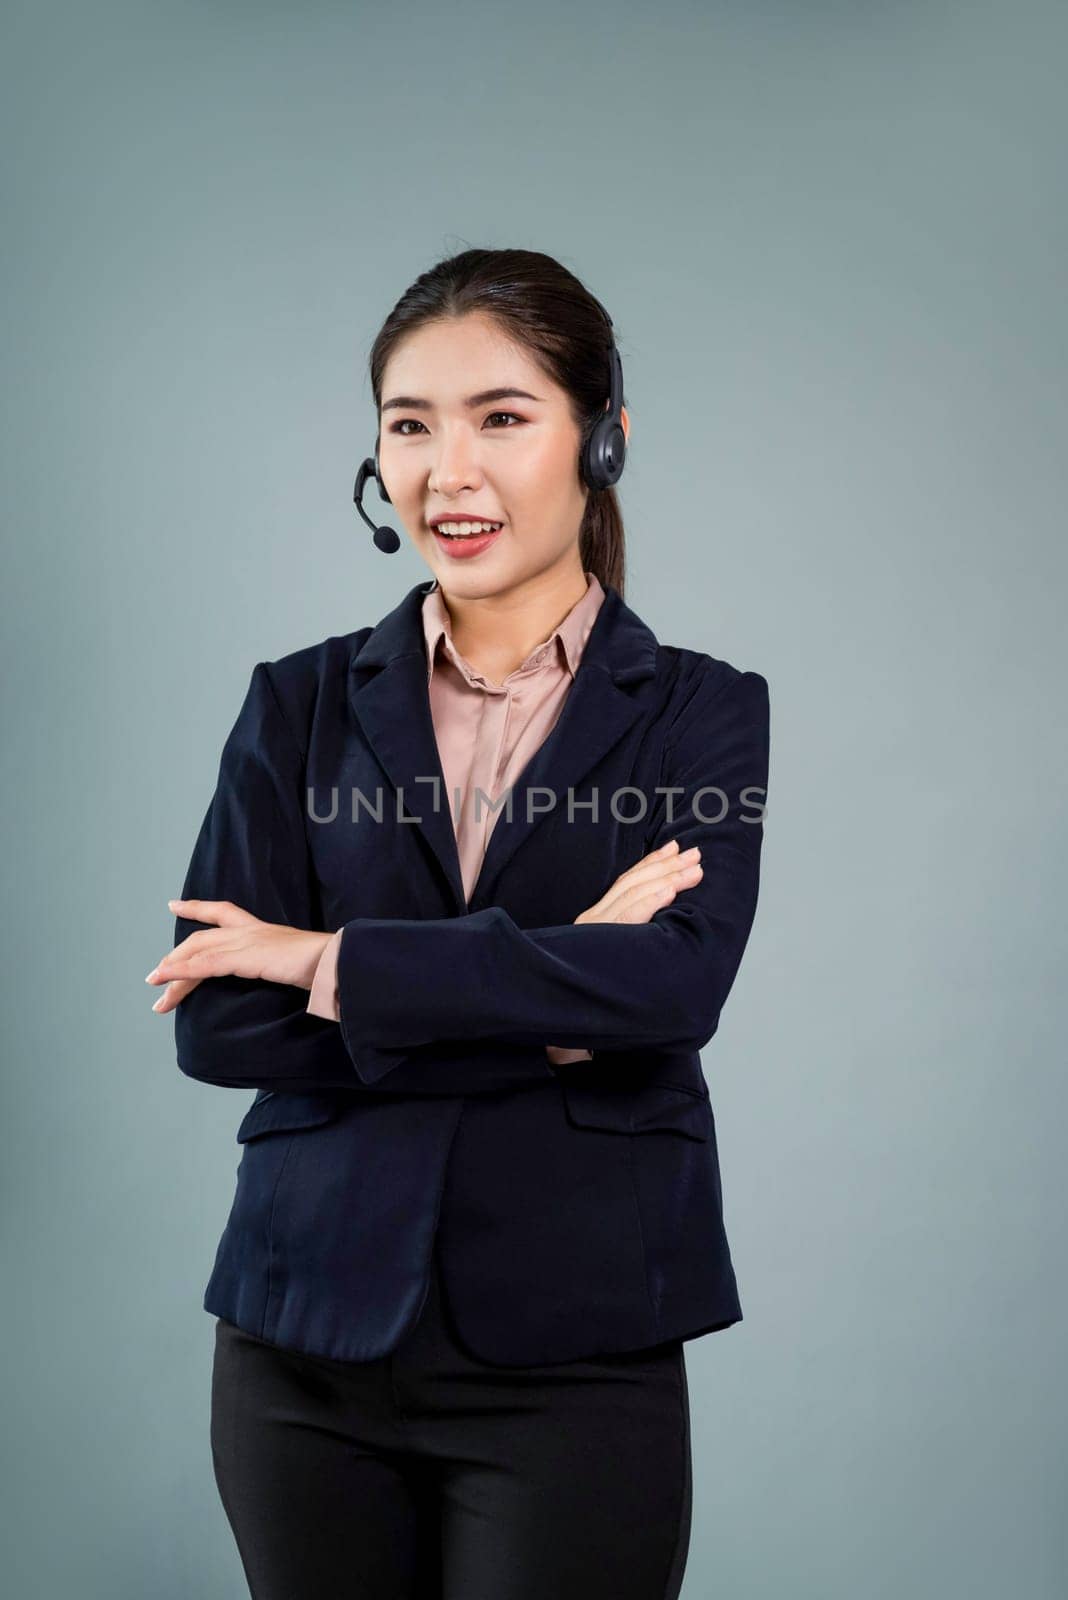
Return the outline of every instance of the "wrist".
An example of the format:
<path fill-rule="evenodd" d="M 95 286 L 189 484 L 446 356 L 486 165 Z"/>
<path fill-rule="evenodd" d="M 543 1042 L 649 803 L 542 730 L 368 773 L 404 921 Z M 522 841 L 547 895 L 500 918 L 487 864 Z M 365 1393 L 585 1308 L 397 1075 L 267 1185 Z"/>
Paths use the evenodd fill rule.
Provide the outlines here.
<path fill-rule="evenodd" d="M 305 936 L 307 947 L 307 952 L 298 985 L 302 988 L 311 991 L 320 962 L 324 952 L 335 936 L 329 933 L 307 932 Z"/>

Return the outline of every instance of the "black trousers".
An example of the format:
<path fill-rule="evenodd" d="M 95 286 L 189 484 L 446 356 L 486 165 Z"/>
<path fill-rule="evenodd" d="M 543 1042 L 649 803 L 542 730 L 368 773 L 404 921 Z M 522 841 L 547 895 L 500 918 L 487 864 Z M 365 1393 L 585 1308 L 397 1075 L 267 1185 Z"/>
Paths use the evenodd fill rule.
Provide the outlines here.
<path fill-rule="evenodd" d="M 392 1354 L 368 1363 L 342 1362 L 283 1351 L 218 1318 L 212 1384 L 211 1441 L 216 1483 L 255 1600 L 678 1600 L 689 1545 L 692 1501 L 689 1403 L 682 1341 L 644 1351 L 521 1369 L 490 1366 L 465 1352 L 456 1339 L 435 1262 L 428 1297 L 418 1322 Z"/>

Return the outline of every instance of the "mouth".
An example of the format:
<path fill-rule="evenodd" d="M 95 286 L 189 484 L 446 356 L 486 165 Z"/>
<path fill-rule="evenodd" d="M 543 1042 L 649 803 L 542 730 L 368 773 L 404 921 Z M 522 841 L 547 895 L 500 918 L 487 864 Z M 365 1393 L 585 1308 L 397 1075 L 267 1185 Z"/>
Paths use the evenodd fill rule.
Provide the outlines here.
<path fill-rule="evenodd" d="M 443 518 L 432 520 L 429 525 L 434 533 L 454 537 L 472 537 L 494 531 L 499 531 L 502 523 L 482 518 Z"/>
<path fill-rule="evenodd" d="M 473 557 L 492 545 L 503 528 L 504 523 L 479 522 L 434 523 L 430 524 L 436 543 L 451 556 Z"/>

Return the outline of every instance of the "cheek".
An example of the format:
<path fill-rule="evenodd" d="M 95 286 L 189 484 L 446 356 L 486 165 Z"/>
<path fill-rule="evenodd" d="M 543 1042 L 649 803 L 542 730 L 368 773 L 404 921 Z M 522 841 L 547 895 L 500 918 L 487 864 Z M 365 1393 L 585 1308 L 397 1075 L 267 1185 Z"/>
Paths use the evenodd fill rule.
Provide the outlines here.
<path fill-rule="evenodd" d="M 387 445 L 384 435 L 379 450 L 379 459 L 383 480 L 389 489 L 394 505 L 401 505 L 419 494 L 420 472 L 413 453 Z"/>
<path fill-rule="evenodd" d="M 501 485 L 516 520 L 524 516 L 532 521 L 555 524 L 562 510 L 569 508 L 574 500 L 581 497 L 581 486 L 579 481 L 577 447 L 558 437 L 546 436 L 536 442 L 508 474 L 508 482 Z"/>
<path fill-rule="evenodd" d="M 418 477 L 410 469 L 392 473 L 383 472 L 383 478 L 390 492 L 390 501 L 379 508 L 383 515 L 375 519 L 389 521 L 391 510 L 395 524 L 402 523 L 413 536 L 433 537 L 423 523 L 426 495 L 425 478 Z"/>

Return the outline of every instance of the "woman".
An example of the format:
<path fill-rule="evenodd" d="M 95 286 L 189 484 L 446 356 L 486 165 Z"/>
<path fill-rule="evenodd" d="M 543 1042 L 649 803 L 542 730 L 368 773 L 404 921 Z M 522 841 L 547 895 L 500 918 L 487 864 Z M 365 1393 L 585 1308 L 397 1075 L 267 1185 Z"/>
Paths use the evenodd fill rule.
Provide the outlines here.
<path fill-rule="evenodd" d="M 767 765 L 767 682 L 704 653 L 662 644 L 623 600 L 623 531 L 615 490 L 629 427 L 611 324 L 597 301 L 552 257 L 520 250 L 468 250 L 419 277 L 391 312 L 371 352 L 371 377 L 380 428 L 372 469 L 432 574 L 379 622 L 254 668 L 176 910 L 176 948 L 148 977 L 174 1015 L 179 1067 L 193 1079 L 260 1091 L 241 1124 L 237 1191 L 203 1304 L 217 1318 L 211 1440 L 218 1487 L 256 1600 L 439 1595 L 454 1600 L 676 1597 L 682 1582 L 691 1521 L 689 1416 L 683 1342 L 742 1318 L 723 1222 L 714 1123 L 698 1051 L 714 1035 L 755 915 Z"/>

